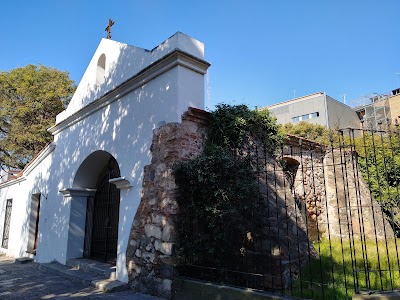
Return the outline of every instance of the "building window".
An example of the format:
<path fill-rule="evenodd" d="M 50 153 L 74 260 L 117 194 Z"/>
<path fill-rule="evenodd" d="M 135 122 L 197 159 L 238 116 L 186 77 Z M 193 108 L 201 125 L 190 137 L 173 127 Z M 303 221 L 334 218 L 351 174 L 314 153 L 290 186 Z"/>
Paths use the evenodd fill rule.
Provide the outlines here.
<path fill-rule="evenodd" d="M 293 117 L 292 120 L 293 123 L 297 123 L 297 122 L 310 119 L 314 118 L 319 117 L 319 112 L 313 112 L 315 113 L 306 114 L 299 116 Z"/>
<path fill-rule="evenodd" d="M 3 232 L 2 247 L 7 249 L 8 247 L 9 236 L 10 228 L 11 213 L 12 207 L 12 199 L 7 199 L 4 224 Z"/>
<path fill-rule="evenodd" d="M 309 115 L 311 115 L 311 118 L 314 118 L 319 117 L 319 112 L 315 112 Z"/>

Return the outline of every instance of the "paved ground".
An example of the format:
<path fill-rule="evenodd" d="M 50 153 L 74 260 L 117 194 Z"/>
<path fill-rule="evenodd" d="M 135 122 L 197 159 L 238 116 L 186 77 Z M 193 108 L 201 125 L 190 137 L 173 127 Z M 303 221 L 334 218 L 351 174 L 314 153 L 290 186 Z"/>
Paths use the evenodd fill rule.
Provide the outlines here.
<path fill-rule="evenodd" d="M 161 299 L 146 295 L 134 293 L 133 291 L 128 291 L 112 293 L 103 293 L 92 287 L 88 287 L 78 282 L 72 281 L 61 276 L 48 273 L 38 269 L 37 263 L 19 264 L 15 264 L 13 259 L 2 256 L 0 256 L 0 299 L 5 299 L 9 300 L 14 299 L 22 300 L 29 299 L 103 299 L 134 300 L 159 300 Z"/>

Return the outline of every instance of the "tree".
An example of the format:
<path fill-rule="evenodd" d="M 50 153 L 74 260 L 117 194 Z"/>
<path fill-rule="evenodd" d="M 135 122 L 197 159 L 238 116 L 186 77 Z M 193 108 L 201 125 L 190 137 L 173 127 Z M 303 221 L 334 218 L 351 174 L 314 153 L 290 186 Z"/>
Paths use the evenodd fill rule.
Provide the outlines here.
<path fill-rule="evenodd" d="M 76 87 L 67 72 L 60 71 L 56 69 L 43 66 L 28 65 L 22 68 L 17 68 L 7 72 L 0 72 L 0 165 L 15 168 L 23 168 L 32 158 L 39 151 L 52 139 L 51 134 L 46 130 L 54 124 L 56 115 L 64 109 L 71 99 Z"/>
<path fill-rule="evenodd" d="M 324 126 L 310 123 L 305 121 L 302 121 L 294 125 L 291 123 L 283 124 L 280 129 L 283 134 L 291 134 L 321 143 L 328 145 L 330 144 L 330 136 L 333 132 Z"/>
<path fill-rule="evenodd" d="M 400 234 L 400 179 L 400 142 L 398 129 L 389 128 L 387 131 L 365 132 L 362 137 L 355 138 L 354 143 L 354 148 L 358 154 L 358 159 L 360 170 L 370 189 L 374 197 L 382 207 L 389 221 L 393 224 L 398 235 Z"/>

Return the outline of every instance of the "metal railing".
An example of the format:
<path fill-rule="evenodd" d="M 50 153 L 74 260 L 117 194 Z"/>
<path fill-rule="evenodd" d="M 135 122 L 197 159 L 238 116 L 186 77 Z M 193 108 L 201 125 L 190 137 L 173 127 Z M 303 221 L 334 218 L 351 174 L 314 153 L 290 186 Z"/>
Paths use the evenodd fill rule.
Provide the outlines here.
<path fill-rule="evenodd" d="M 270 156 L 255 143 L 246 152 L 258 183 L 258 197 L 247 200 L 249 209 L 254 211 L 255 215 L 252 225 L 238 231 L 236 225 L 229 229 L 222 223 L 220 228 L 208 229 L 206 220 L 201 213 L 183 226 L 190 226 L 192 243 L 183 246 L 190 250 L 180 255 L 180 275 L 203 280 L 311 299 L 349 299 L 353 294 L 363 292 L 392 291 L 400 289 L 400 267 L 398 237 L 400 230 L 399 186 L 400 172 L 400 141 L 398 126 L 389 130 L 347 129 L 340 130 L 326 142 L 326 146 L 308 141 L 306 145 L 300 137 L 297 143 L 287 143 Z M 227 244 L 215 246 L 212 235 L 219 230 L 223 231 L 231 237 Z M 197 243 L 198 236 L 210 236 Z"/>

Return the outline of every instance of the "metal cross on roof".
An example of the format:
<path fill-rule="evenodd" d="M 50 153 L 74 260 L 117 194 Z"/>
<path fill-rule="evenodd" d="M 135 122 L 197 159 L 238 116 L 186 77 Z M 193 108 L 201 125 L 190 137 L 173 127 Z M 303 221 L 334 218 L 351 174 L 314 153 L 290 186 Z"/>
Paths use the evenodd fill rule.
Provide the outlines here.
<path fill-rule="evenodd" d="M 105 31 L 107 31 L 107 39 L 111 39 L 112 35 L 111 34 L 111 27 L 116 23 L 110 18 L 108 22 L 108 26 L 106 27 Z"/>

